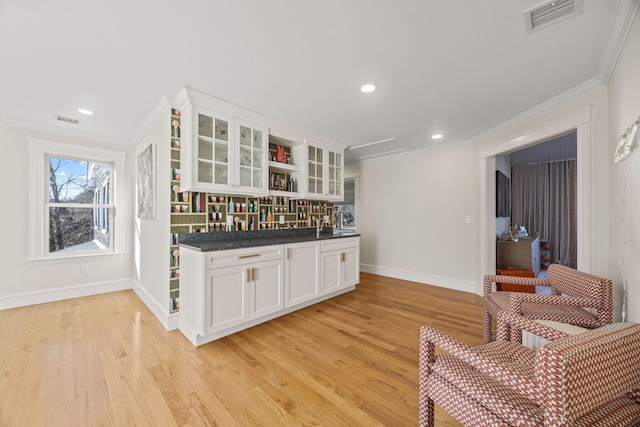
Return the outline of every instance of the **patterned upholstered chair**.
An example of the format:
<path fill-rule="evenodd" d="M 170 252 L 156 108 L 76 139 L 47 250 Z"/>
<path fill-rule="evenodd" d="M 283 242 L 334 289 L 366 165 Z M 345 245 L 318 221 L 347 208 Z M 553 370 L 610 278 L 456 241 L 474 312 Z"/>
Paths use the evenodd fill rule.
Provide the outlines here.
<path fill-rule="evenodd" d="M 476 347 L 470 347 L 428 326 L 422 326 L 420 336 L 419 385 L 420 427 L 434 427 L 434 401 L 466 426 L 585 426 L 636 426 L 640 425 L 640 331 L 640 324 L 628 323 L 615 323 L 571 336 L 524 318 L 503 311 L 498 318 L 498 340 Z M 537 352 L 516 342 L 506 340 L 508 324 L 514 327 L 523 328 L 551 340 Z M 435 355 L 435 346 L 445 349 L 446 353 Z"/>
<path fill-rule="evenodd" d="M 521 277 L 489 275 L 484 277 L 484 342 L 488 343 L 493 339 L 492 326 L 492 321 L 499 311 L 509 311 L 530 319 L 551 320 L 591 329 L 599 327 L 612 322 L 613 301 L 611 280 L 602 278 L 564 266 L 557 264 L 552 264 L 548 270 L 548 279 L 538 279 Z M 506 292 L 494 291 L 493 286 L 495 282 L 524 285 L 533 287 L 538 286 L 550 286 L 551 295 L 514 292 Z"/>

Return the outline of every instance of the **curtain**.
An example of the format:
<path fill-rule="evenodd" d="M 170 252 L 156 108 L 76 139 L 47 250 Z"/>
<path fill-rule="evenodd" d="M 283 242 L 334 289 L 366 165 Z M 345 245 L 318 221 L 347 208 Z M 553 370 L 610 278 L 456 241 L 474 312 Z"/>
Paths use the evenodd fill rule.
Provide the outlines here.
<path fill-rule="evenodd" d="M 577 264 L 576 211 L 576 169 L 575 160 L 517 166 L 512 167 L 512 221 L 519 225 L 524 225 L 531 235 L 539 234 L 540 238 L 550 242 L 553 262 L 576 268 Z"/>

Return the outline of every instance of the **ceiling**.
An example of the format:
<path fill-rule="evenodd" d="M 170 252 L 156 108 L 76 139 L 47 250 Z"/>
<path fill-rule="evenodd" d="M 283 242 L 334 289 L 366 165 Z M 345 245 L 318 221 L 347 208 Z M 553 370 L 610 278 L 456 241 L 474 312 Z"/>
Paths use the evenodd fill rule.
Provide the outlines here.
<path fill-rule="evenodd" d="M 387 142 L 346 150 L 347 161 L 398 151 L 465 142 L 558 95 L 595 80 L 605 84 L 632 16 L 636 13 L 638 0 L 584 0 L 582 14 L 526 34 L 522 12 L 540 4 L 541 0 L 418 0 L 388 1 L 222 0 L 112 0 L 108 2 L 80 0 L 1 0 L 0 9 L 0 117 L 11 124 L 129 145 L 135 143 L 146 119 L 163 96 L 172 99 L 184 85 L 250 109 L 350 147 L 395 138 Z M 57 122 L 53 116 L 58 115 L 80 119 L 79 126 Z M 359 86 L 370 81 L 379 86 L 374 93 L 360 93 Z M 93 110 L 94 116 L 79 115 L 77 107 Z M 435 132 L 445 135 L 438 141 L 430 139 Z"/>

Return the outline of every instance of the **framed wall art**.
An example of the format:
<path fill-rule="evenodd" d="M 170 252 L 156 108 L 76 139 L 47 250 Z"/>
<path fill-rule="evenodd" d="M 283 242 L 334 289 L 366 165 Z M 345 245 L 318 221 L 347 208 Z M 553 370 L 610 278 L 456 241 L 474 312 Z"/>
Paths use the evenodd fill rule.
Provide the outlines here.
<path fill-rule="evenodd" d="M 156 152 L 154 144 L 149 144 L 143 151 L 138 154 L 137 159 L 137 217 L 141 219 L 155 219 L 155 189 L 156 167 Z"/>

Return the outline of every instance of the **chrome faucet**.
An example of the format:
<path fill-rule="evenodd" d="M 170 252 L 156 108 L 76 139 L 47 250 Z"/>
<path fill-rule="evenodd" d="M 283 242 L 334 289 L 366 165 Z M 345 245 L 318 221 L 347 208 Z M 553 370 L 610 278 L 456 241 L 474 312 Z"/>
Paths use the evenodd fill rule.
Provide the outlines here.
<path fill-rule="evenodd" d="M 324 218 L 320 217 L 317 221 L 317 234 L 316 238 L 319 239 L 321 231 L 322 231 L 324 223 Z"/>

